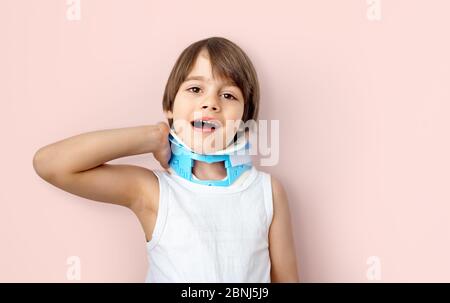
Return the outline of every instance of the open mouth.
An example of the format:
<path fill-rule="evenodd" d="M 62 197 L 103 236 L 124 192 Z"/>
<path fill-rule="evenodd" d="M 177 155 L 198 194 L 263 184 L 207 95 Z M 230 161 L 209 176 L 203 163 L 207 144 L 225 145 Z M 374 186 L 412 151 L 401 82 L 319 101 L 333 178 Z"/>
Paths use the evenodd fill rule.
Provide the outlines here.
<path fill-rule="evenodd" d="M 203 120 L 199 119 L 197 120 L 191 121 L 191 125 L 192 125 L 195 131 L 206 132 L 213 132 L 220 127 L 220 125 L 217 121 L 211 120 Z"/>

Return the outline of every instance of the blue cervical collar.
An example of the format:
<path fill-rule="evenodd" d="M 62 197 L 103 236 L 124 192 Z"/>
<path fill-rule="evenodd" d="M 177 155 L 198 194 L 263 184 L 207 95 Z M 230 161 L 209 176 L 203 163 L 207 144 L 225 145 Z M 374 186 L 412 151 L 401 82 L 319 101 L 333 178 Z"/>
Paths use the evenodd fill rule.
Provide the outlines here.
<path fill-rule="evenodd" d="M 186 146 L 176 134 L 172 128 L 169 134 L 169 140 L 171 143 L 171 147 L 172 155 L 169 164 L 178 175 L 186 180 L 200 184 L 211 186 L 229 186 L 244 172 L 252 167 L 252 159 L 248 152 L 250 148 L 250 143 L 245 141 L 245 137 L 241 136 L 234 145 L 230 146 L 224 150 L 216 152 L 212 154 L 200 154 L 196 153 Z M 227 178 L 220 180 L 199 180 L 194 177 L 192 171 L 194 164 L 194 160 L 210 163 L 224 161 L 225 167 L 227 171 Z"/>

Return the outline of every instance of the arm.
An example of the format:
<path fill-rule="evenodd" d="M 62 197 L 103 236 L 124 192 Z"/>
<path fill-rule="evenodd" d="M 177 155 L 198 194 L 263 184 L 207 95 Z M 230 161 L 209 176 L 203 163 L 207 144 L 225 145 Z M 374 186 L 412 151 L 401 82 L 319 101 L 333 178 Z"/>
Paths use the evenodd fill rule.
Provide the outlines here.
<path fill-rule="evenodd" d="M 273 209 L 274 209 L 272 221 L 269 232 L 269 248 L 271 263 L 271 282 L 299 282 L 293 236 L 292 235 L 290 215 L 287 196 L 283 187 L 279 181 L 272 176 Z"/>
<path fill-rule="evenodd" d="M 168 160 L 170 156 L 170 147 L 163 149 L 169 145 L 167 138 L 168 129 L 158 124 L 117 129 L 94 131 L 70 137 L 41 148 L 35 154 L 33 160 L 33 166 L 38 175 L 46 181 L 70 193 L 93 200 L 121 205 L 132 209 L 141 208 L 144 200 L 145 191 L 157 190 L 157 178 L 151 171 L 145 168 L 131 165 L 113 165 L 105 163 L 111 160 L 122 157 L 153 152 L 156 158 L 157 154 L 161 163 L 166 163 L 160 159 Z"/>

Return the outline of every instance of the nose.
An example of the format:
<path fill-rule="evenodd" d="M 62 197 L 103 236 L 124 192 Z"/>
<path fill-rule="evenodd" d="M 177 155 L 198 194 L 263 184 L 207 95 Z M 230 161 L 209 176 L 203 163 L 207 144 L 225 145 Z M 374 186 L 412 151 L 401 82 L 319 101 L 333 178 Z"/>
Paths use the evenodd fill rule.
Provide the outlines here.
<path fill-rule="evenodd" d="M 219 111 L 220 109 L 218 102 L 216 101 L 214 97 L 210 97 L 212 98 L 207 98 L 201 105 L 201 109 L 204 110 L 210 109 L 211 110 L 215 112 Z"/>
<path fill-rule="evenodd" d="M 204 104 L 206 105 L 202 105 L 202 109 L 205 110 L 209 108 L 210 109 L 213 111 L 217 111 L 218 109 L 218 107 L 213 105 L 208 105 Z"/>

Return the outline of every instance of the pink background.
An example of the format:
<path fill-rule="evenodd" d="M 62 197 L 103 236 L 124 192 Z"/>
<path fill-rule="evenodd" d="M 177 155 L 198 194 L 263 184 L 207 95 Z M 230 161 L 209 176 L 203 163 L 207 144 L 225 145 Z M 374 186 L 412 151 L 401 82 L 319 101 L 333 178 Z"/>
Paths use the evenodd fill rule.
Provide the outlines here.
<path fill-rule="evenodd" d="M 192 42 L 211 36 L 222 36 L 235 42 L 247 52 L 258 70 L 262 92 L 260 119 L 280 119 L 280 160 L 277 166 L 260 168 L 279 177 L 287 190 L 290 204 L 301 280 L 305 282 L 372 282 L 366 275 L 369 256 L 377 256 L 381 263 L 381 282 L 450 281 L 450 203 L 449 176 L 450 83 L 449 1 L 382 1 L 380 21 L 367 19 L 367 0 L 321 1 L 137 1 L 81 0 L 81 21 L 66 20 L 66 0 L 27 1 L 2 0 L 0 6 L 0 86 L 1 118 L 0 265 L 0 282 L 66 282 L 67 257 L 74 255 L 81 259 L 81 282 L 143 282 L 147 267 L 144 233 L 132 212 L 124 207 L 87 200 L 62 191 L 39 178 L 32 168 L 32 157 L 38 148 L 69 136 L 93 130 L 153 124 L 163 118 L 161 99 L 168 75 L 179 53 Z M 159 168 L 152 156 L 148 154 L 111 161 Z"/>

